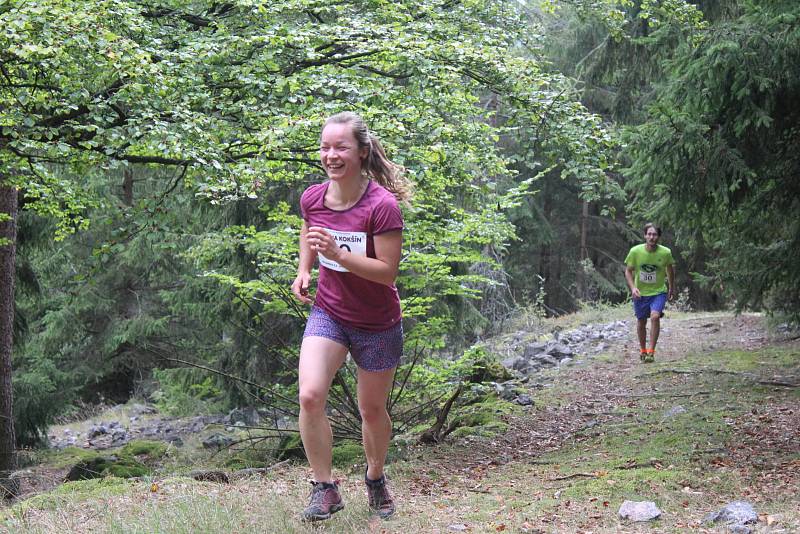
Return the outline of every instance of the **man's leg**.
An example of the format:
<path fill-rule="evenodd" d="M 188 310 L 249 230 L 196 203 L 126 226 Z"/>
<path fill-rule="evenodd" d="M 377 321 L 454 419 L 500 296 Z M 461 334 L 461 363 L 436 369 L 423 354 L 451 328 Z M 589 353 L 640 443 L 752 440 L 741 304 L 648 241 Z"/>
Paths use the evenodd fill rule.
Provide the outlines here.
<path fill-rule="evenodd" d="M 301 347 L 299 366 L 299 398 L 300 404 L 299 425 L 301 437 L 307 458 L 317 482 L 332 482 L 332 432 L 325 410 L 329 390 L 336 372 L 343 363 L 348 351 L 347 347 L 327 338 L 312 336 L 303 339 Z"/>
<path fill-rule="evenodd" d="M 637 330 L 638 338 L 640 345 L 640 350 L 643 351 L 646 349 L 646 329 L 647 319 L 646 318 L 642 319 L 637 319 Z"/>
<path fill-rule="evenodd" d="M 650 336 L 650 350 L 655 351 L 656 346 L 658 339 L 660 331 L 660 324 L 661 312 L 653 310 L 650 316 L 651 331 Z"/>
<path fill-rule="evenodd" d="M 666 304 L 667 298 L 666 292 L 653 297 L 652 301 L 650 304 L 650 313 L 651 331 L 650 352 L 654 353 L 659 336 L 660 330 L 660 320 L 663 315 L 663 311 Z"/>

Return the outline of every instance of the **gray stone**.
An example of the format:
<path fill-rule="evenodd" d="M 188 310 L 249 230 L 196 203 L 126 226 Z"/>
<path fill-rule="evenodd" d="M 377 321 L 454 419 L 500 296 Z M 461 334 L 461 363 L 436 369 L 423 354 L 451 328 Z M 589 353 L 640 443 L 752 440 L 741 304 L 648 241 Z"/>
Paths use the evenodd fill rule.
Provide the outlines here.
<path fill-rule="evenodd" d="M 523 357 L 519 356 L 513 356 L 502 361 L 502 365 L 507 368 L 512 369 L 519 371 L 523 371 L 527 369 L 529 365 L 527 360 Z"/>
<path fill-rule="evenodd" d="M 754 508 L 749 502 L 743 501 L 734 501 L 725 505 L 721 510 L 707 514 L 703 521 L 706 523 L 722 522 L 731 525 L 737 524 L 742 525 L 756 523 L 758 520 L 758 516 Z"/>
<path fill-rule="evenodd" d="M 184 443 L 181 437 L 177 435 L 173 435 L 169 436 L 165 436 L 164 439 L 166 442 L 176 447 L 181 447 L 185 444 Z"/>
<path fill-rule="evenodd" d="M 547 343 L 543 342 L 535 342 L 526 346 L 524 351 L 523 356 L 528 359 L 532 357 L 545 351 L 547 347 Z"/>
<path fill-rule="evenodd" d="M 525 394 L 520 394 L 515 400 L 516 403 L 523 406 L 528 406 L 533 405 L 533 401 L 531 397 L 529 395 Z"/>
<path fill-rule="evenodd" d="M 494 383 L 493 386 L 497 395 L 501 398 L 508 401 L 514 400 L 517 396 L 517 385 L 512 382 L 508 382 L 504 383 Z"/>
<path fill-rule="evenodd" d="M 531 364 L 536 365 L 535 361 L 540 365 L 556 366 L 559 362 L 559 360 L 552 356 L 548 354 L 539 354 L 535 356 L 531 362 Z"/>
<path fill-rule="evenodd" d="M 235 441 L 231 438 L 217 433 L 210 436 L 202 441 L 203 447 L 209 449 L 221 449 L 230 445 Z"/>
<path fill-rule="evenodd" d="M 108 428 L 102 423 L 98 425 L 92 425 L 89 429 L 87 435 L 88 438 L 91 439 L 99 436 L 104 435 L 109 433 Z"/>
<path fill-rule="evenodd" d="M 550 353 L 560 359 L 563 359 L 568 357 L 572 357 L 575 353 L 575 349 L 569 346 L 565 345 L 559 345 L 552 351 Z"/>
<path fill-rule="evenodd" d="M 624 519 L 628 519 L 635 522 L 647 522 L 658 518 L 662 513 L 655 503 L 650 501 L 643 501 L 639 502 L 625 500 L 619 510 L 619 516 Z"/>
<path fill-rule="evenodd" d="M 154 407 L 137 403 L 131 407 L 131 413 L 138 416 L 149 414 L 154 414 L 158 412 Z"/>

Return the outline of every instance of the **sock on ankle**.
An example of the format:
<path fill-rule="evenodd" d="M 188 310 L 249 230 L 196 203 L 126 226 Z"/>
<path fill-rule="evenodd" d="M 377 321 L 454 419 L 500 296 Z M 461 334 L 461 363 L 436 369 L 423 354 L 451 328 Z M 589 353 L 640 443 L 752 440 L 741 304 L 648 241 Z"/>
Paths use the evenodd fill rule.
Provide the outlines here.
<path fill-rule="evenodd" d="M 373 480 L 369 478 L 366 472 L 365 473 L 365 481 L 367 485 L 372 486 L 377 486 L 381 485 L 385 483 L 385 474 L 380 477 L 379 479 Z"/>

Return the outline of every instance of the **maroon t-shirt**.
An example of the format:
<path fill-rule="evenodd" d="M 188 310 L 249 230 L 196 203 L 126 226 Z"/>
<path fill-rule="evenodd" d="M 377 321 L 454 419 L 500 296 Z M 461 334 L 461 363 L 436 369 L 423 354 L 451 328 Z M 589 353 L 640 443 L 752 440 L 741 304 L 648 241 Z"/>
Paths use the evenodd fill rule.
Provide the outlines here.
<path fill-rule="evenodd" d="M 403 229 L 403 218 L 396 199 L 393 194 L 370 179 L 364 194 L 355 205 L 345 210 L 333 210 L 323 204 L 329 181 L 311 186 L 304 191 L 300 201 L 301 213 L 308 226 L 318 226 L 326 229 L 334 238 L 341 248 L 347 248 L 351 253 L 375 258 L 374 235 Z M 320 265 L 315 304 L 345 325 L 368 331 L 383 331 L 395 325 L 401 318 L 399 295 L 394 283 L 391 287 L 364 279 L 348 271 L 337 263 L 318 254 Z"/>

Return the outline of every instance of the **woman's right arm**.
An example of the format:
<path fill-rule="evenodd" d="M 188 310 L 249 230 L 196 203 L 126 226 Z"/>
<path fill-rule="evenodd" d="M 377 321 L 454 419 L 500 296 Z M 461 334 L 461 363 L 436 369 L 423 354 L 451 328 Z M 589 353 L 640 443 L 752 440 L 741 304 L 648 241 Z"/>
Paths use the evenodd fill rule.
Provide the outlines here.
<path fill-rule="evenodd" d="M 303 221 L 301 228 L 299 242 L 299 263 L 297 276 L 291 287 L 293 293 L 297 299 L 304 303 L 309 304 L 313 302 L 308 293 L 311 276 L 311 270 L 316 259 L 316 252 L 312 250 L 306 238 L 308 231 L 307 223 Z"/>

